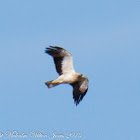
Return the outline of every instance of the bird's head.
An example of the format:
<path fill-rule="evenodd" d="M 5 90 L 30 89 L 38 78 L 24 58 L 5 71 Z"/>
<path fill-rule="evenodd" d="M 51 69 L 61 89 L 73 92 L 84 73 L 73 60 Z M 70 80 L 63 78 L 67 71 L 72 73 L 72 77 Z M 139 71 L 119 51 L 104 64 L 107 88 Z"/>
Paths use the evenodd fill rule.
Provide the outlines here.
<path fill-rule="evenodd" d="M 83 74 L 79 74 L 79 77 L 86 78 Z"/>

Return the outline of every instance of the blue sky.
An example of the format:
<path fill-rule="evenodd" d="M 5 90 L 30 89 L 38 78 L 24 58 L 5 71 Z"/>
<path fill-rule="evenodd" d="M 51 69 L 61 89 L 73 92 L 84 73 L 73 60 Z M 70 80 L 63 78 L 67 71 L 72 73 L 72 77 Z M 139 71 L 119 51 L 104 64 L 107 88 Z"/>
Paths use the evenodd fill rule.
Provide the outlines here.
<path fill-rule="evenodd" d="M 57 134 L 78 133 L 82 133 L 82 137 L 70 137 L 69 139 L 80 140 L 139 140 L 140 136 L 139 132 L 140 128 L 140 90 L 139 86 L 140 80 L 140 0 L 103 0 L 99 1 L 95 0 L 43 0 L 39 1 L 35 0 L 4 0 L 0 1 L 0 88 L 0 134 L 3 135 L 2 139 L 7 136 L 9 132 L 17 131 L 20 134 L 24 133 L 29 136 L 26 138 L 15 138 L 18 139 L 33 139 L 46 140 L 50 138 L 34 138 L 30 136 L 31 132 L 40 132 L 52 136 L 55 131 Z M 63 47 L 69 51 L 74 56 L 74 66 L 76 71 L 83 74 L 89 78 L 89 88 L 88 92 L 80 104 L 76 107 L 72 98 L 72 87 L 68 85 L 61 85 L 49 90 L 43 82 L 57 78 L 58 74 L 56 73 L 53 61 L 51 57 L 44 53 L 44 49 L 50 45 L 55 45 Z M 53 139 L 67 139 L 69 138 L 59 138 L 57 137 Z"/>

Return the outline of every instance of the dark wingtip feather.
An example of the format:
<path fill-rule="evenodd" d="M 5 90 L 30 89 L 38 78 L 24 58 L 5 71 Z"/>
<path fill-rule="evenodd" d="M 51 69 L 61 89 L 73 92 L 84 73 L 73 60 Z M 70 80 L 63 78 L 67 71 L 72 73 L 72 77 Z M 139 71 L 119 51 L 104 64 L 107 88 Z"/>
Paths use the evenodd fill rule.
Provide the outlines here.
<path fill-rule="evenodd" d="M 52 51 L 54 50 L 54 49 L 47 47 L 46 48 L 45 53 L 49 53 L 48 54 Z"/>
<path fill-rule="evenodd" d="M 51 46 L 45 48 L 45 50 L 46 48 L 45 53 L 49 53 L 50 51 L 57 50 L 61 50 L 59 49 L 63 50 L 61 49 L 66 50 L 64 48 L 57 46 L 53 46 L 49 45 Z"/>
<path fill-rule="evenodd" d="M 50 48 L 59 49 L 64 49 L 64 48 L 57 46 L 49 46 Z"/>
<path fill-rule="evenodd" d="M 45 52 L 49 50 L 51 50 L 51 48 L 46 47 L 45 50 Z"/>
<path fill-rule="evenodd" d="M 80 103 L 78 101 L 74 101 L 74 102 L 76 105 L 76 106 Z"/>
<path fill-rule="evenodd" d="M 72 97 L 74 98 L 74 102 L 76 105 L 76 106 L 82 101 L 83 97 L 83 95 L 78 96 L 80 97 Z"/>

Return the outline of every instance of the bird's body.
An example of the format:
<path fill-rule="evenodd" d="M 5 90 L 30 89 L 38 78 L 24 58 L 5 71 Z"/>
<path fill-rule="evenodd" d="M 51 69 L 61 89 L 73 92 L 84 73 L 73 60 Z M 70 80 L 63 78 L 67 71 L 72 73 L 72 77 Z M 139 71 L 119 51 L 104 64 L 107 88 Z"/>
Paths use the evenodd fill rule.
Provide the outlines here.
<path fill-rule="evenodd" d="M 64 74 L 59 76 L 56 80 L 57 81 L 59 81 L 61 83 L 66 83 L 71 84 L 75 82 L 76 81 L 78 81 L 78 77 L 77 76 L 78 74 L 74 72 L 66 72 L 68 73 L 64 73 Z M 79 75 L 80 75 L 80 74 L 79 73 Z M 55 80 L 54 81 L 55 83 Z"/>
<path fill-rule="evenodd" d="M 73 67 L 73 59 L 70 53 L 69 53 L 64 49 L 60 47 L 54 46 L 50 46 L 50 48 L 46 48 L 45 52 L 49 54 L 53 57 L 55 64 L 56 69 L 60 76 L 55 80 L 49 81 L 44 83 L 49 87 L 47 88 L 51 88 L 57 85 L 65 83 L 69 84 L 73 86 L 73 97 L 75 101 L 76 105 L 82 100 L 88 89 L 88 78 L 82 75 L 83 74 L 76 73 Z"/>

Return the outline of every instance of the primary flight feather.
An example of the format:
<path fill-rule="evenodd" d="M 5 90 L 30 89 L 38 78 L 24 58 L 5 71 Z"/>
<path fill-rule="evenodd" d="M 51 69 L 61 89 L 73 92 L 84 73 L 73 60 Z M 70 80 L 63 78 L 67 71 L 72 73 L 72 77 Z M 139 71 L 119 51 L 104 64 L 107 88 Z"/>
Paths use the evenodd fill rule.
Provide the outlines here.
<path fill-rule="evenodd" d="M 82 100 L 88 89 L 88 78 L 84 76 L 81 74 L 75 72 L 73 65 L 73 58 L 71 54 L 69 53 L 64 49 L 60 47 L 56 46 L 51 46 L 48 48 L 46 48 L 45 52 L 52 56 L 54 60 L 55 66 L 57 71 L 60 76 L 55 80 L 52 80 L 44 83 L 49 87 L 47 88 L 51 88 L 55 86 L 63 83 L 67 83 L 73 86 L 73 98 L 76 105 L 78 105 L 81 100 Z"/>

